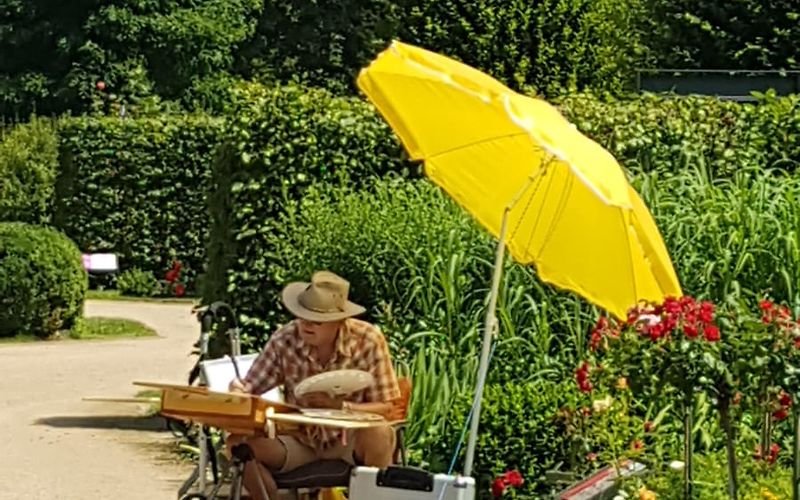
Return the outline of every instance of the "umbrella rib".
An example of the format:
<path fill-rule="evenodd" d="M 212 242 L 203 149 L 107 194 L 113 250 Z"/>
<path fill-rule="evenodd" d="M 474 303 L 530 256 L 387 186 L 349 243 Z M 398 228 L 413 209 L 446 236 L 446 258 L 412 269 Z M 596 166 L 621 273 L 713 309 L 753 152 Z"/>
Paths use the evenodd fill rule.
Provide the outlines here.
<path fill-rule="evenodd" d="M 626 246 L 628 250 L 631 276 L 633 284 L 634 299 L 636 302 L 636 304 L 632 304 L 628 307 L 631 307 L 638 304 L 639 299 L 639 295 L 637 289 L 637 285 L 636 274 L 634 265 L 633 260 L 633 253 L 631 247 L 630 241 L 628 239 L 628 243 Z M 619 209 L 620 220 L 622 225 L 623 234 L 628 234 L 628 228 L 625 223 L 625 218 L 622 209 Z"/>
<path fill-rule="evenodd" d="M 487 138 L 461 145 L 439 152 L 429 155 L 426 159 L 433 159 L 437 157 L 449 154 L 460 150 L 465 149 L 482 144 L 524 135 L 528 135 L 529 134 L 523 131 L 510 134 L 506 134 Z"/>
<path fill-rule="evenodd" d="M 572 190 L 575 180 L 573 176 L 569 176 L 563 186 L 559 198 L 556 208 L 549 227 L 538 250 L 536 257 L 537 261 L 540 257 L 545 247 L 549 242 L 553 234 L 558 221 L 563 213 L 566 206 L 569 192 Z M 533 237 L 533 232 L 531 235 L 531 240 Z"/>

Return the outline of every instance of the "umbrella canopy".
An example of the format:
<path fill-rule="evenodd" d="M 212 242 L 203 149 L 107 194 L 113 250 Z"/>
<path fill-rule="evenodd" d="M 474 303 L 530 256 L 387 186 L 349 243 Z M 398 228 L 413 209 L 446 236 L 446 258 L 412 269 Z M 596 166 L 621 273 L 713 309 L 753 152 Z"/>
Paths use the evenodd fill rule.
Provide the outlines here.
<path fill-rule="evenodd" d="M 554 107 L 544 101 L 517 94 L 484 73 L 447 57 L 396 41 L 359 74 L 358 85 L 388 121 L 414 160 L 424 160 L 426 174 L 496 237 L 500 237 L 505 218 L 508 230 L 502 240 L 518 263 L 534 265 L 541 279 L 576 293 L 618 317 L 624 318 L 628 309 L 643 300 L 661 302 L 667 296 L 681 296 L 680 286 L 663 240 L 650 213 L 611 154 L 576 129 Z"/>

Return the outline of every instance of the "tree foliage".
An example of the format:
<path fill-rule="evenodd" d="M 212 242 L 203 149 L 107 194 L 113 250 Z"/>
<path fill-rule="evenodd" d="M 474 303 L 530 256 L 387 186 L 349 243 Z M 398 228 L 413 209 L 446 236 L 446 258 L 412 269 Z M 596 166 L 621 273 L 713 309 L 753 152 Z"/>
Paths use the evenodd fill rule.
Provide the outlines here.
<path fill-rule="evenodd" d="M 4 0 L 4 8 L 0 10 L 0 115 L 24 118 L 33 111 L 43 114 L 85 110 L 97 94 L 96 82 L 104 81 L 106 93 L 132 105 L 145 98 L 177 99 L 196 82 L 228 72 L 231 68 L 237 46 L 252 35 L 260 0 L 173 0 L 165 1 L 143 0 L 79 0 L 67 2 L 52 0 Z"/>
<path fill-rule="evenodd" d="M 266 0 L 256 37 L 243 53 L 245 65 L 257 73 L 284 80 L 300 77 L 312 83 L 337 88 L 350 88 L 358 70 L 395 38 L 449 55 L 485 70 L 515 88 L 531 85 L 539 90 L 552 93 L 564 88 L 595 83 L 606 89 L 619 89 L 626 76 L 624 71 L 638 56 L 637 35 L 630 29 L 639 3 L 604 0 L 486 0 L 479 2 L 467 0 L 406 0 L 391 2 L 386 0 L 318 2 Z"/>
<path fill-rule="evenodd" d="M 646 0 L 648 16 L 642 18 L 643 26 L 641 30 L 654 62 L 660 66 L 672 68 L 737 69 L 799 69 L 800 47 L 796 42 L 800 36 L 800 3 L 796 0 L 781 0 L 766 2 L 759 0 L 739 0 L 726 2 L 712 1 L 670 0 Z"/>

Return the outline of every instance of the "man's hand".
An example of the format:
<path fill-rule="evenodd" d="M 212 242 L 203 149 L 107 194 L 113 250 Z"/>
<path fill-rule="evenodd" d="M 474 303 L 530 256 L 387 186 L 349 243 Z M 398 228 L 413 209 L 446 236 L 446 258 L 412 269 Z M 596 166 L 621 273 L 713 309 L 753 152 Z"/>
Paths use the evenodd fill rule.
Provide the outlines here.
<path fill-rule="evenodd" d="M 323 392 L 315 392 L 305 395 L 302 399 L 303 404 L 310 408 L 333 409 L 341 409 L 343 405 L 343 400 L 338 398 L 334 398 Z"/>
<path fill-rule="evenodd" d="M 246 393 L 250 393 L 252 388 L 251 389 L 250 384 L 244 382 L 238 378 L 234 378 L 229 385 L 229 391 L 231 392 Z"/>

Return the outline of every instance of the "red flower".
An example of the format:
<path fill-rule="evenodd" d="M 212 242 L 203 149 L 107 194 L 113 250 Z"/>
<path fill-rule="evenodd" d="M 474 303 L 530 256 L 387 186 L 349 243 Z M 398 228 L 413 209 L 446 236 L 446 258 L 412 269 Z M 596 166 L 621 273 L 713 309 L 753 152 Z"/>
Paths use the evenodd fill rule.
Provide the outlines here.
<path fill-rule="evenodd" d="M 105 82 L 101 80 L 96 82 L 96 86 L 97 90 L 102 91 L 106 88 L 106 86 Z"/>
<path fill-rule="evenodd" d="M 590 393 L 594 387 L 589 380 L 589 367 L 588 362 L 584 362 L 575 372 L 575 377 L 580 391 L 586 393 Z"/>
<path fill-rule="evenodd" d="M 597 350 L 597 349 L 600 345 L 602 341 L 602 335 L 599 331 L 595 330 L 591 332 L 590 343 L 590 349 L 593 351 Z"/>
<path fill-rule="evenodd" d="M 501 497 L 508 486 L 519 488 L 524 482 L 522 475 L 518 471 L 514 470 L 506 473 L 494 479 L 491 486 L 492 493 L 495 498 Z"/>
<path fill-rule="evenodd" d="M 181 297 L 185 295 L 185 287 L 184 285 L 179 283 L 175 287 L 175 288 L 174 292 L 177 297 Z"/>
<path fill-rule="evenodd" d="M 644 443 L 640 440 L 634 440 L 631 446 L 634 451 L 641 451 L 644 447 Z"/>
<path fill-rule="evenodd" d="M 491 487 L 492 493 L 495 498 L 498 498 L 502 496 L 506 488 L 506 484 L 502 477 L 497 477 L 492 483 Z"/>
<path fill-rule="evenodd" d="M 779 400 L 780 404 L 784 407 L 788 407 L 792 406 L 792 399 L 790 395 L 784 391 L 782 391 L 780 395 Z"/>
<path fill-rule="evenodd" d="M 798 338 L 795 338 L 794 343 L 796 348 L 800 349 L 800 337 L 796 337 Z"/>
<path fill-rule="evenodd" d="M 707 301 L 703 301 L 700 305 L 700 319 L 706 323 L 710 323 L 713 319 L 714 307 L 713 303 Z"/>
<path fill-rule="evenodd" d="M 511 470 L 513 471 L 506 472 L 503 477 L 506 483 L 511 486 L 517 488 L 521 487 L 524 482 L 522 475 L 516 470 Z"/>
<path fill-rule="evenodd" d="M 173 261 L 172 269 L 179 272 L 182 268 L 182 265 L 180 261 L 176 260 Z"/>
<path fill-rule="evenodd" d="M 644 432 L 647 433 L 651 432 L 655 427 L 655 424 L 651 421 L 646 421 L 644 424 Z"/>
<path fill-rule="evenodd" d="M 692 338 L 692 339 L 697 337 L 699 332 L 697 327 L 695 323 L 689 324 L 688 323 L 684 325 L 683 329 L 684 333 L 688 338 Z"/>
<path fill-rule="evenodd" d="M 714 325 L 709 325 L 704 328 L 704 336 L 707 341 L 711 342 L 715 342 L 720 340 L 720 332 L 718 327 Z"/>
<path fill-rule="evenodd" d="M 178 273 L 175 269 L 168 271 L 165 276 L 166 281 L 170 283 L 171 283 L 175 282 L 178 278 Z"/>
<path fill-rule="evenodd" d="M 664 302 L 663 306 L 663 310 L 669 314 L 679 314 L 682 308 L 680 303 L 676 298 L 672 297 L 667 297 Z"/>
<path fill-rule="evenodd" d="M 679 301 L 684 312 L 688 311 L 694 308 L 696 304 L 695 299 L 689 296 L 683 296 Z"/>
<path fill-rule="evenodd" d="M 773 418 L 774 416 L 775 420 L 780 421 L 785 420 L 788 416 L 788 412 L 785 408 L 781 408 L 773 413 Z"/>
<path fill-rule="evenodd" d="M 665 329 L 663 323 L 657 323 L 652 325 L 646 330 L 649 334 L 651 341 L 655 342 L 664 337 Z"/>
<path fill-rule="evenodd" d="M 775 463 L 778 457 L 778 455 L 780 451 L 780 447 L 777 443 L 773 443 L 770 448 L 770 454 L 766 461 L 771 464 Z"/>
<path fill-rule="evenodd" d="M 774 303 L 770 301 L 765 299 L 760 301 L 759 304 L 760 309 L 766 313 L 767 312 L 771 311 L 774 306 Z"/>

